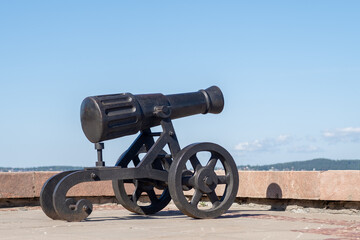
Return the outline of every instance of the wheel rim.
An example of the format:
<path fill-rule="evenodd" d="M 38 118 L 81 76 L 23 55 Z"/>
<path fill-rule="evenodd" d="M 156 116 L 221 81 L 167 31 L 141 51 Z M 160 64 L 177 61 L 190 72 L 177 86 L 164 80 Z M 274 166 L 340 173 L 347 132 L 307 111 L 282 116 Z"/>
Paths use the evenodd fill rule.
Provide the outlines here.
<path fill-rule="evenodd" d="M 235 200 L 238 188 L 238 173 L 236 165 L 230 154 L 223 148 L 217 144 L 209 143 L 199 143 L 190 145 L 185 148 L 178 153 L 169 171 L 169 186 L 171 197 L 178 208 L 185 214 L 191 217 L 198 218 L 214 218 L 219 216 L 227 210 Z M 203 197 L 207 197 L 210 201 L 212 206 L 206 209 L 198 205 Z M 207 152 L 210 156 L 205 164 L 201 163 L 197 155 L 202 152 Z M 215 170 L 215 166 L 220 163 L 226 172 L 223 174 Z M 190 200 L 187 199 L 185 191 L 193 188 L 193 194 Z M 221 190 L 225 191 L 221 194 L 218 194 Z"/>

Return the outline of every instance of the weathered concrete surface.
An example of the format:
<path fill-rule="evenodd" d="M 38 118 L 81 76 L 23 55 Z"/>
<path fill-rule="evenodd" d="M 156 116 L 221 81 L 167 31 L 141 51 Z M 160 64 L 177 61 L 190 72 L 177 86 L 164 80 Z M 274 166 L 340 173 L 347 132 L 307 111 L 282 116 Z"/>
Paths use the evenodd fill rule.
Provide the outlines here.
<path fill-rule="evenodd" d="M 277 239 L 360 239 L 360 220 L 359 215 L 319 213 L 308 213 L 295 208 L 290 211 L 280 212 L 268 211 L 267 208 L 256 205 L 243 205 L 234 204 L 227 213 L 217 219 L 205 220 L 196 220 L 183 215 L 171 204 L 164 210 L 153 216 L 145 216 L 135 215 L 125 210 L 120 206 L 109 204 L 105 205 L 95 205 L 94 211 L 86 221 L 72 223 L 52 220 L 46 217 L 39 207 L 23 208 L 9 208 L 0 210 L 0 235 L 2 240 L 21 239 L 33 240 L 46 239 L 62 240 L 67 239 L 87 239 L 96 240 L 105 239 L 109 240 L 114 239 L 175 239 L 266 239 L 270 240 Z"/>

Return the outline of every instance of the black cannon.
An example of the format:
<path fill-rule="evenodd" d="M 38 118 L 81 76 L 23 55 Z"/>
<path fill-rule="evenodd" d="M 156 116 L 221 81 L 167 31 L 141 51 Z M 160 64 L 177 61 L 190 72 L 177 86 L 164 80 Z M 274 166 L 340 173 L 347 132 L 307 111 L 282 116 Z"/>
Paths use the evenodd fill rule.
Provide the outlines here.
<path fill-rule="evenodd" d="M 220 113 L 225 105 L 221 90 L 214 86 L 197 92 L 170 95 L 154 94 L 133 95 L 129 93 L 95 96 L 85 98 L 81 106 L 81 120 L 82 128 L 89 141 L 95 143 L 98 159 L 96 167 L 73 171 L 66 171 L 53 176 L 44 184 L 40 196 L 40 204 L 46 215 L 51 218 L 70 221 L 80 221 L 89 216 L 92 211 L 92 204 L 89 200 L 83 199 L 77 200 L 66 197 L 68 190 L 75 185 L 84 182 L 111 180 L 117 201 L 130 211 L 139 214 L 153 214 L 163 209 L 172 199 L 177 207 L 185 214 L 194 218 L 214 218 L 219 216 L 229 209 L 236 196 L 239 182 L 237 167 L 231 155 L 223 148 L 217 144 L 205 142 L 201 143 L 195 143 L 181 149 L 171 120 L 196 114 Z M 101 153 L 104 148 L 103 141 L 137 133 L 141 133 L 127 150 L 117 160 L 115 167 L 106 167 Z M 130 194 L 126 192 L 126 184 L 134 184 L 134 192 Z M 148 204 L 142 204 L 139 200 L 141 196 L 148 196 Z M 152 132 L 150 128 L 161 125 L 162 132 Z M 210 206 L 204 208 L 202 199 L 208 199 Z"/>

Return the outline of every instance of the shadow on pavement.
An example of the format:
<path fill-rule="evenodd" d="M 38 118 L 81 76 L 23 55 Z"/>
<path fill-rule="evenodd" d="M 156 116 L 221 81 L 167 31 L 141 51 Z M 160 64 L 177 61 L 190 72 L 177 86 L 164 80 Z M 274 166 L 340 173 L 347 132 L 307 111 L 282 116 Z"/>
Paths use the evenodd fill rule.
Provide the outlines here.
<path fill-rule="evenodd" d="M 249 211 L 251 210 L 228 210 L 225 214 L 219 217 L 218 218 L 218 219 L 227 218 L 238 218 L 254 216 L 258 216 L 267 215 L 265 214 L 259 214 L 261 213 L 257 214 L 256 213 L 254 214 L 245 214 L 240 212 Z M 268 211 L 266 210 L 255 210 L 258 211 Z"/>
<path fill-rule="evenodd" d="M 109 221 L 128 220 L 135 220 L 158 219 L 162 219 L 159 217 L 186 217 L 186 215 L 182 214 L 180 211 L 176 210 L 170 210 L 166 211 L 162 211 L 157 213 L 153 215 L 140 215 L 132 213 L 128 213 L 130 214 L 128 216 L 120 217 L 90 217 L 84 220 L 85 221 L 91 222 L 104 221 Z"/>
<path fill-rule="evenodd" d="M 86 222 L 90 222 L 111 221 L 132 220 L 143 220 L 152 219 L 154 220 L 159 219 L 163 219 L 163 217 L 180 218 L 188 218 L 191 220 L 202 220 L 200 219 L 194 219 L 183 214 L 181 211 L 177 210 L 170 210 L 166 211 L 162 211 L 157 213 L 153 215 L 138 215 L 130 212 L 128 216 L 118 217 L 113 216 L 105 217 L 90 217 L 84 220 Z M 251 210 L 229 210 L 224 214 L 216 219 L 237 218 L 256 216 L 260 216 L 265 215 L 267 214 L 245 214 L 240 212 L 249 211 Z M 269 211 L 267 210 L 256 210 L 259 211 Z"/>

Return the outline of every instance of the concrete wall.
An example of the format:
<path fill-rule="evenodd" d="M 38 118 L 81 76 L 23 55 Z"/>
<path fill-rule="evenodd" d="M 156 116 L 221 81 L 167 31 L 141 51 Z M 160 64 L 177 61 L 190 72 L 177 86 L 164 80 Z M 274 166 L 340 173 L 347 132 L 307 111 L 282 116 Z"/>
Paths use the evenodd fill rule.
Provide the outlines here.
<path fill-rule="evenodd" d="M 341 201 L 349 201 L 360 202 L 360 171 L 283 171 L 239 171 L 240 186 L 238 192 L 237 197 L 242 198 L 267 199 L 287 199 L 310 200 Z M 15 199 L 38 198 L 42 187 L 46 180 L 58 172 L 26 172 L 22 173 L 0 173 L 0 199 Z M 112 197 L 114 196 L 111 183 L 110 181 L 98 182 L 82 183 L 70 189 L 68 196 L 94 197 L 97 196 Z"/>

